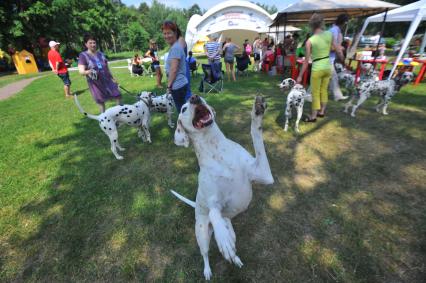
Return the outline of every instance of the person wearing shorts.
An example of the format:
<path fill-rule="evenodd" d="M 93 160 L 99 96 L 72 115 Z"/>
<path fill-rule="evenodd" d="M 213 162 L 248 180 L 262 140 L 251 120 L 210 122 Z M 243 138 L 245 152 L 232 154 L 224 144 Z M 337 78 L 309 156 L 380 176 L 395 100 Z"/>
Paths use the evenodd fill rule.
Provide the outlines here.
<path fill-rule="evenodd" d="M 151 39 L 150 42 L 150 47 L 148 51 L 146 52 L 145 56 L 153 58 L 152 59 L 152 63 L 151 65 L 152 71 L 156 73 L 157 86 L 158 88 L 162 88 L 161 82 L 162 80 L 162 73 L 158 56 L 158 47 L 156 41 L 153 39 Z"/>
<path fill-rule="evenodd" d="M 64 89 L 65 97 L 68 98 L 72 97 L 70 89 L 71 82 L 70 80 L 68 71 L 62 58 L 58 50 L 59 50 L 59 43 L 55 41 L 51 41 L 50 40 L 49 45 L 51 49 L 48 53 L 48 58 L 49 64 L 53 72 L 58 75 L 59 79 L 60 77 L 64 84 Z"/>
<path fill-rule="evenodd" d="M 234 81 L 236 81 L 235 73 L 233 69 L 234 69 L 234 51 L 240 49 L 238 46 L 231 41 L 231 38 L 227 38 L 224 46 L 224 50 L 225 54 L 224 55 L 224 59 L 226 67 L 226 71 L 228 79 L 229 81 L 231 78 L 231 74 Z"/>

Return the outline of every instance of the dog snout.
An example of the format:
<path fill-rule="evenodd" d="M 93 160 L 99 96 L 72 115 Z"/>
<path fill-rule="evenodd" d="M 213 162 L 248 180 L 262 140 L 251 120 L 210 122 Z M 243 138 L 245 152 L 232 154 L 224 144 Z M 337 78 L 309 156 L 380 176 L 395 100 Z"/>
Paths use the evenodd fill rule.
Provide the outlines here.
<path fill-rule="evenodd" d="M 192 95 L 190 99 L 190 103 L 193 104 L 201 104 L 201 98 L 197 95 Z"/>

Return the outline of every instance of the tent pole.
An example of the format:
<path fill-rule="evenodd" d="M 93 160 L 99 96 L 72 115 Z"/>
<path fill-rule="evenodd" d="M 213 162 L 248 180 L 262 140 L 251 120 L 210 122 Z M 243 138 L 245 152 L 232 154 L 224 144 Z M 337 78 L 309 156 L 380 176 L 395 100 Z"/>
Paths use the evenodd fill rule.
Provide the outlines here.
<path fill-rule="evenodd" d="M 389 80 L 391 79 L 396 69 L 398 64 L 406 50 L 416 30 L 422 19 L 424 12 L 426 12 L 426 9 L 420 9 L 415 18 L 411 23 L 408 31 L 403 44 L 401 47 L 400 51 L 394 63 L 394 65 L 388 79 Z"/>
<path fill-rule="evenodd" d="M 284 22 L 283 39 L 284 53 L 283 53 L 285 57 L 288 54 L 285 54 L 285 43 L 284 45 L 285 41 L 286 35 L 287 17 L 287 13 L 285 13 L 284 16 Z"/>
<path fill-rule="evenodd" d="M 425 34 L 424 34 L 422 42 L 420 48 L 420 52 L 418 53 L 423 54 L 425 53 L 424 51 L 426 44 L 426 31 Z"/>
<path fill-rule="evenodd" d="M 276 33 L 275 31 L 276 37 L 276 42 L 278 42 L 279 34 L 279 21 L 276 26 Z"/>
<path fill-rule="evenodd" d="M 355 55 L 357 46 L 358 46 L 359 42 L 361 37 L 365 31 L 369 23 L 369 19 L 367 18 L 364 23 L 363 27 L 362 27 L 360 32 L 355 34 L 354 39 L 354 40 L 351 45 L 351 47 L 348 53 L 347 54 L 347 58 L 351 58 Z"/>
<path fill-rule="evenodd" d="M 388 11 L 388 7 L 385 11 L 384 17 L 383 19 L 382 26 L 378 42 L 376 46 L 376 49 L 374 57 L 374 62 L 373 64 L 375 68 L 376 63 L 375 61 L 378 56 L 378 52 L 380 44 L 381 39 L 382 39 L 386 22 L 387 15 Z"/>

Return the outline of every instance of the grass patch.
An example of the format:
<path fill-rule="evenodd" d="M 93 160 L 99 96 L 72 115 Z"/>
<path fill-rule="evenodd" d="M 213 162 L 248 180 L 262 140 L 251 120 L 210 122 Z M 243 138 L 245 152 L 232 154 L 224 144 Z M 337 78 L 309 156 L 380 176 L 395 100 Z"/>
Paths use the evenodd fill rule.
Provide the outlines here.
<path fill-rule="evenodd" d="M 426 192 L 424 182 L 426 178 L 426 154 L 424 147 L 426 140 L 426 85 L 406 87 L 393 101 L 389 108 L 390 116 L 382 116 L 372 110 L 375 100 L 371 99 L 360 108 L 356 119 L 343 114 L 341 103 L 331 102 L 327 117 L 314 124 L 301 124 L 301 134 L 295 134 L 292 127 L 286 134 L 282 129 L 285 96 L 277 89 L 278 78 L 251 73 L 248 78 L 239 78 L 237 83 L 226 83 L 223 94 L 209 95 L 206 99 L 216 110 L 218 124 L 226 136 L 253 152 L 250 134 L 250 108 L 255 94 L 260 90 L 267 98 L 269 108 L 264 120 L 264 137 L 275 184 L 269 187 L 255 185 L 253 200 L 248 210 L 233 221 L 237 236 L 238 253 L 245 265 L 239 269 L 227 263 L 220 255 L 215 244 L 211 244 L 210 258 L 214 282 L 421 282 L 425 279 L 426 246 Z M 0 281 L 85 282 L 157 281 L 162 282 L 202 282 L 202 260 L 195 240 L 193 210 L 172 197 L 168 189 L 175 189 L 191 199 L 195 199 L 198 167 L 194 151 L 173 145 L 173 130 L 168 129 L 165 115 L 154 114 L 151 129 L 153 144 L 143 144 L 137 137 L 136 130 L 125 127 L 119 128 L 120 142 L 127 149 L 123 154 L 125 161 L 117 161 L 111 153 L 108 140 L 95 121 L 84 118 L 77 110 L 72 100 L 64 100 L 61 81 L 55 76 L 47 76 L 35 81 L 19 94 L 0 103 L 1 123 L 0 158 Z M 130 78 L 127 69 L 112 69 L 120 83 L 135 94 L 142 90 L 155 90 L 155 78 L 143 77 Z M 81 104 L 89 113 L 97 113 L 98 109 L 90 95 L 84 78 L 72 71 L 72 90 L 80 93 Z M 125 103 L 135 103 L 135 98 L 123 93 Z M 192 89 L 195 93 L 200 79 L 193 80 Z"/>

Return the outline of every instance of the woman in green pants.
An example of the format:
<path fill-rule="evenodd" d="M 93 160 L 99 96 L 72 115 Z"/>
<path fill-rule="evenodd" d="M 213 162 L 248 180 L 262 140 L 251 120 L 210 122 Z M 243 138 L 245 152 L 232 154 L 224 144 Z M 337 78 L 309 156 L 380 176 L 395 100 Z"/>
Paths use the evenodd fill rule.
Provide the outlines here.
<path fill-rule="evenodd" d="M 306 56 L 300 73 L 297 79 L 297 84 L 302 81 L 303 74 L 306 70 L 308 68 L 309 62 L 312 58 L 311 82 L 312 96 L 312 114 L 304 120 L 307 122 L 315 122 L 318 117 L 324 117 L 326 107 L 328 100 L 328 86 L 331 76 L 331 65 L 329 57 L 330 51 L 334 50 L 339 58 L 344 61 L 341 47 L 334 45 L 331 32 L 323 30 L 324 21 L 322 16 L 318 14 L 313 14 L 309 23 L 313 34 L 306 43 L 306 50 L 305 52 Z"/>

